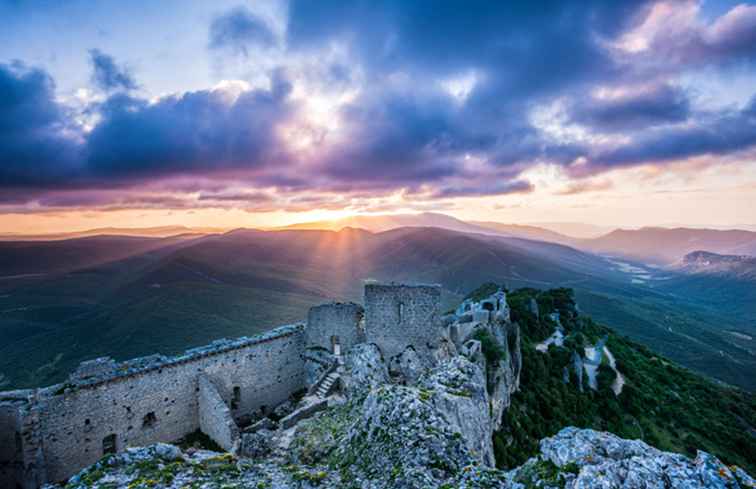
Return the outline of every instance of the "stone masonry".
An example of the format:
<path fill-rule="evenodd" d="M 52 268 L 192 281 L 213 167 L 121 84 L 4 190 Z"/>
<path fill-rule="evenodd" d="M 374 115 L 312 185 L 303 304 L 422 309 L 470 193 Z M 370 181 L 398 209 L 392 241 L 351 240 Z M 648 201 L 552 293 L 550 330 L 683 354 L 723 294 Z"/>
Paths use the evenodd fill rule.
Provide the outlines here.
<path fill-rule="evenodd" d="M 198 379 L 199 387 L 199 397 L 198 401 L 200 430 L 209 436 L 222 448 L 227 451 L 235 451 L 239 441 L 239 429 L 233 418 L 231 410 L 221 396 L 212 380 L 207 375 L 200 375 Z"/>
<path fill-rule="evenodd" d="M 386 362 L 400 354 L 408 347 L 412 346 L 421 357 L 429 355 L 430 350 L 437 347 L 443 335 L 440 314 L 440 286 L 429 285 L 366 284 L 364 293 L 366 342 L 376 344 L 380 349 Z"/>
<path fill-rule="evenodd" d="M 238 424 L 257 412 L 269 411 L 308 386 L 306 365 L 319 362 L 325 374 L 337 364 L 338 354 L 364 342 L 376 344 L 387 361 L 411 347 L 421 356 L 429 355 L 443 337 L 440 315 L 440 287 L 431 285 L 370 284 L 365 286 L 364 308 L 354 303 L 333 303 L 311 308 L 307 323 L 283 326 L 254 337 L 215 341 L 208 346 L 192 349 L 176 357 L 154 355 L 118 363 L 107 357 L 83 362 L 65 383 L 43 388 L 0 393 L 0 488 L 35 489 L 47 483 L 65 480 L 83 467 L 94 463 L 104 455 L 123 451 L 126 447 L 176 441 L 200 429 L 226 450 L 233 451 L 239 446 Z"/>
<path fill-rule="evenodd" d="M 358 326 L 364 314 L 362 306 L 352 303 L 337 303 L 325 304 L 311 308 L 308 313 L 307 326 L 305 333 L 305 340 L 308 348 L 322 348 L 329 351 L 333 351 L 334 343 L 338 343 L 344 352 L 348 351 L 353 345 L 364 342 L 364 335 Z"/>

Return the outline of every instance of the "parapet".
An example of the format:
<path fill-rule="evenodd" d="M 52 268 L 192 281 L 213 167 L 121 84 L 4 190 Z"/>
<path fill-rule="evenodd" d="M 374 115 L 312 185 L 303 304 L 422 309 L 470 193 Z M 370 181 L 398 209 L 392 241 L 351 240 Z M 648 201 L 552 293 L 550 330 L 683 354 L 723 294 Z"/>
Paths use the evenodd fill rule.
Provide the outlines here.
<path fill-rule="evenodd" d="M 186 350 L 183 354 L 171 357 L 155 354 L 128 360 L 118 363 L 108 356 L 82 362 L 69 377 L 66 383 L 42 389 L 44 395 L 57 395 L 67 389 L 89 387 L 116 380 L 141 374 L 169 366 L 186 363 L 198 359 L 239 349 L 255 344 L 262 343 L 286 336 L 302 332 L 305 324 L 297 323 L 278 327 L 252 337 L 245 336 L 234 339 L 223 339 L 215 340 L 211 344 Z M 8 392 L 1 392 L 0 396 L 5 396 Z"/>

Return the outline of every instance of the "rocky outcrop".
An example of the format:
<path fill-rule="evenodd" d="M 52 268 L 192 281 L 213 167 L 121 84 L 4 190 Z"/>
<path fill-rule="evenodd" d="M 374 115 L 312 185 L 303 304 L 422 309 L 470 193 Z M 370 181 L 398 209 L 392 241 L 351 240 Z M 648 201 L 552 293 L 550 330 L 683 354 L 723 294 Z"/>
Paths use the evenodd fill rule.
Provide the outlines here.
<path fill-rule="evenodd" d="M 626 440 L 609 433 L 571 427 L 562 430 L 555 436 L 542 440 L 540 444 L 541 454 L 507 475 L 511 481 L 539 487 L 551 486 L 556 482 L 566 489 L 641 488 L 732 489 L 756 487 L 756 481 L 739 468 L 727 466 L 710 454 L 700 451 L 694 460 L 682 455 L 658 450 L 638 440 Z"/>
<path fill-rule="evenodd" d="M 509 407 L 511 403 L 511 395 L 519 389 L 522 360 L 520 348 L 520 330 L 518 324 L 501 321 L 495 321 L 490 326 L 490 332 L 501 350 L 501 357 L 495 365 L 487 365 L 486 372 L 490 397 L 491 415 L 494 431 L 500 429 L 503 414 Z"/>
<path fill-rule="evenodd" d="M 419 381 L 420 395 L 429 399 L 452 430 L 460 434 L 471 455 L 486 466 L 495 466 L 492 440 L 495 424 L 490 414 L 488 393 L 486 389 L 486 380 L 482 369 L 462 356 L 458 356 L 433 371 Z"/>
<path fill-rule="evenodd" d="M 430 362 L 430 358 L 421 358 L 413 347 L 409 346 L 400 353 L 389 360 L 388 369 L 392 378 L 401 383 L 406 384 L 414 383 L 419 377 L 429 366 Z"/>
<path fill-rule="evenodd" d="M 572 356 L 573 369 L 575 376 L 577 384 L 578 389 L 581 393 L 584 391 L 583 386 L 583 370 L 584 370 L 582 357 L 575 351 L 573 351 Z"/>
<path fill-rule="evenodd" d="M 346 356 L 345 361 L 345 373 L 342 378 L 345 392 L 349 395 L 353 395 L 361 391 L 369 390 L 374 387 L 389 382 L 389 375 L 388 370 L 382 358 L 381 352 L 375 344 L 359 344 L 352 348 Z"/>

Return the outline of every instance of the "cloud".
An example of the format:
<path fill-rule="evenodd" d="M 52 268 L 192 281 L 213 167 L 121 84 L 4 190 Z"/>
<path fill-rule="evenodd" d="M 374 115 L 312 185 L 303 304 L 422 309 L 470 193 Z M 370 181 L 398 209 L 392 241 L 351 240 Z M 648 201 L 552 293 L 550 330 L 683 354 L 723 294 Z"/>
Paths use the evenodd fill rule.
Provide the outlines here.
<path fill-rule="evenodd" d="M 730 155 L 756 146 L 754 106 L 707 112 L 696 106 L 695 86 L 682 90 L 684 76 L 701 67 L 750 60 L 754 10 L 747 6 L 737 6 L 713 21 L 704 21 L 697 3 L 569 1 L 533 5 L 483 2 L 314 2 L 291 0 L 285 31 L 241 5 L 213 18 L 209 26 L 208 48 L 245 57 L 260 55 L 261 72 L 211 87 L 150 98 L 147 86 L 141 91 L 130 72 L 101 51 L 90 51 L 94 81 L 107 95 L 68 105 L 56 97 L 54 81 L 45 71 L 18 64 L 0 65 L 0 187 L 5 195 L 44 206 L 231 207 L 250 209 L 360 208 L 442 204 L 448 199 L 530 192 L 535 188 L 524 176 L 535 165 L 559 165 L 575 179 L 626 166 L 668 163 L 704 155 Z M 601 182 L 567 181 L 563 195 L 604 189 Z M 218 63 L 250 62 L 218 55 Z M 407 198 L 398 204 L 389 199 L 397 194 Z"/>
<path fill-rule="evenodd" d="M 575 195 L 590 192 L 607 190 L 613 188 L 613 183 L 608 180 L 591 181 L 585 180 L 571 183 L 564 189 L 555 194 L 563 196 Z"/>
<path fill-rule="evenodd" d="M 582 99 L 572 107 L 570 116 L 574 122 L 595 127 L 601 131 L 618 131 L 638 129 L 664 124 L 676 123 L 684 121 L 690 116 L 691 110 L 690 103 L 686 94 L 681 88 L 664 83 L 649 86 L 633 87 L 621 87 L 592 96 L 587 99 Z"/>
<path fill-rule="evenodd" d="M 228 49 L 235 53 L 248 57 L 250 49 L 254 47 L 268 48 L 274 46 L 277 42 L 276 36 L 265 21 L 243 6 L 239 6 L 217 17 L 211 22 L 209 33 L 209 48 L 214 49 Z"/>
<path fill-rule="evenodd" d="M 242 92 L 232 100 L 224 90 L 203 90 L 163 98 L 154 103 L 124 95 L 112 96 L 99 107 L 102 119 L 87 137 L 88 169 L 94 175 L 101 177 L 151 177 L 236 170 L 251 170 L 262 167 L 280 155 L 275 127 L 288 116 L 287 89 L 275 84 L 271 90 L 253 90 Z"/>
<path fill-rule="evenodd" d="M 119 67 L 112 56 L 106 54 L 97 49 L 91 49 L 89 52 L 91 65 L 93 69 L 92 78 L 93 83 L 99 88 L 107 92 L 118 90 L 130 91 L 138 89 L 138 85 L 129 71 L 124 67 Z"/>
<path fill-rule="evenodd" d="M 435 198 L 477 197 L 500 195 L 519 193 L 531 193 L 536 188 L 529 181 L 518 180 L 516 181 L 509 181 L 481 184 L 469 186 L 451 186 L 438 189 L 431 195 Z"/>
<path fill-rule="evenodd" d="M 642 22 L 623 36 L 617 45 L 627 60 L 664 72 L 682 67 L 689 68 L 696 65 L 719 65 L 737 62 L 756 62 L 756 5 L 738 4 L 721 16 L 710 22 L 701 21 L 701 2 L 693 0 L 686 1 L 664 1 L 656 2 Z"/>
<path fill-rule="evenodd" d="M 55 185 L 61 178 L 65 178 L 75 169 L 79 148 L 66 134 L 74 131 L 64 108 L 55 101 L 55 86 L 51 77 L 42 70 L 28 67 L 19 61 L 8 64 L 0 64 L 0 188 Z"/>
<path fill-rule="evenodd" d="M 620 167 L 651 163 L 661 164 L 704 155 L 712 155 L 721 156 L 745 150 L 756 145 L 756 95 L 745 108 L 738 110 L 702 115 L 693 123 L 659 128 L 643 132 L 628 143 L 614 148 L 596 151 L 585 164 L 576 165 L 569 168 L 571 175 L 581 176 Z"/>

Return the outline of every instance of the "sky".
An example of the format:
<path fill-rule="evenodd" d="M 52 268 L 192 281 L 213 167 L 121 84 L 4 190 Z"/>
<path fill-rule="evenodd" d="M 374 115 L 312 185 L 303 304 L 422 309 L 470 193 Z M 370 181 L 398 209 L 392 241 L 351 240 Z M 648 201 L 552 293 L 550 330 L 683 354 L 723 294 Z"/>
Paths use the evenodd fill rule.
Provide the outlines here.
<path fill-rule="evenodd" d="M 756 224 L 756 4 L 721 1 L 546 1 L 542 2 L 261 0 L 203 2 L 0 0 L 0 232 L 61 232 L 108 226 L 134 227 L 169 225 L 228 227 L 272 226 L 351 215 L 433 211 L 468 219 L 508 222 L 580 222 L 617 227 L 668 225 L 740 227 Z"/>

